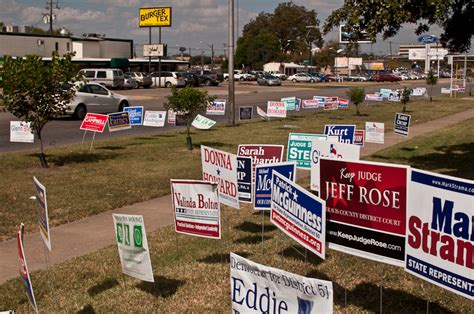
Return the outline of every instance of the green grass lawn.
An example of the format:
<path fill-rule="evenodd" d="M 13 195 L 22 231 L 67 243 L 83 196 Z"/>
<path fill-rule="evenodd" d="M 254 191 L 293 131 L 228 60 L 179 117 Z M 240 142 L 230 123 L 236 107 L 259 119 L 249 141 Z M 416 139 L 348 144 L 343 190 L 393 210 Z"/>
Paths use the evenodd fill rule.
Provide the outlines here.
<path fill-rule="evenodd" d="M 286 144 L 289 132 L 322 133 L 325 124 L 355 123 L 363 129 L 365 121 L 386 122 L 386 132 L 392 132 L 394 113 L 401 110 L 401 104 L 390 102 L 388 103 L 372 103 L 361 107 L 362 116 L 357 117 L 353 108 L 333 111 L 309 110 L 300 115 L 281 120 L 244 123 L 235 128 L 222 126 L 206 131 L 194 131 L 193 140 L 196 149 L 188 151 L 185 144 L 185 134 L 175 131 L 146 136 L 96 141 L 93 152 L 88 152 L 88 146 L 72 145 L 59 148 L 46 149 L 46 153 L 51 167 L 47 169 L 41 169 L 37 156 L 37 151 L 10 153 L 0 155 L 0 219 L 0 241 L 15 236 L 20 222 L 24 222 L 28 226 L 28 230 L 37 230 L 36 218 L 30 197 L 34 194 L 32 177 L 36 176 L 47 188 L 50 224 L 55 225 L 63 224 L 109 210 L 169 194 L 169 178 L 183 178 L 196 179 L 201 177 L 200 144 L 236 153 L 238 144 L 251 143 L 267 143 Z M 474 107 L 474 101 L 441 99 L 431 103 L 424 100 L 413 101 L 408 107 L 412 116 L 412 124 L 420 123 Z"/>
<path fill-rule="evenodd" d="M 339 313 L 353 313 L 378 312 L 380 304 L 379 293 L 383 286 L 383 311 L 387 313 L 426 313 L 426 304 L 429 299 L 430 313 L 468 313 L 472 310 L 473 302 L 407 274 L 403 269 L 329 250 L 324 261 L 309 253 L 307 260 L 295 251 L 296 244 L 270 224 L 268 214 L 265 218 L 265 231 L 263 245 L 261 235 L 262 215 L 246 205 L 239 211 L 224 206 L 222 212 L 222 240 L 218 241 L 175 234 L 173 227 L 166 227 L 148 235 L 155 280 L 153 284 L 122 276 L 116 245 L 112 245 L 100 251 L 55 266 L 52 272 L 53 286 L 50 290 L 46 271 L 34 272 L 32 279 L 40 310 L 44 312 L 146 312 L 177 313 L 230 312 L 229 252 L 234 252 L 257 262 L 303 275 L 333 281 L 335 310 Z M 77 185 L 81 180 L 81 172 L 105 171 L 96 164 L 107 163 L 111 171 L 120 158 L 141 158 L 128 169 L 139 170 L 139 160 L 144 162 L 143 172 L 151 172 L 149 176 L 141 175 L 143 181 L 123 188 L 125 192 L 145 191 L 147 179 L 153 182 L 147 186 L 155 186 L 165 170 L 159 163 L 165 152 L 172 155 L 186 170 L 176 174 L 175 165 L 170 165 L 166 175 L 173 177 L 199 177 L 200 169 L 199 151 L 187 152 L 184 147 L 184 136 L 180 134 L 168 134 L 130 140 L 114 141 L 113 145 L 104 143 L 92 156 L 116 156 L 112 158 L 102 158 L 86 163 L 78 148 L 71 148 L 71 152 L 52 153 L 50 159 L 57 164 L 53 169 L 42 171 L 34 165 L 37 161 L 32 157 L 15 155 L 30 168 L 23 170 L 32 175 L 33 169 L 49 180 L 46 184 L 59 185 L 46 173 L 55 172 L 58 177 L 62 172 L 75 179 Z M 416 167 L 472 179 L 474 174 L 470 166 L 474 157 L 473 140 L 474 120 L 470 121 L 394 146 L 366 159 L 409 164 Z M 300 132 L 322 131 L 321 116 L 330 119 L 354 119 L 351 112 L 319 113 L 313 116 L 292 118 L 290 122 L 254 123 L 236 128 L 223 128 L 208 132 L 200 132 L 195 135 L 195 142 L 234 151 L 236 139 L 230 136 L 238 130 L 240 138 L 253 142 L 274 142 L 284 144 L 288 131 L 281 126 L 290 123 L 300 126 Z M 29 311 L 29 305 L 22 285 L 17 278 L 0 285 L 0 309 L 14 309 L 20 312 Z M 390 104 L 364 109 L 374 121 L 384 121 L 382 111 L 393 113 Z M 258 141 L 252 136 L 253 132 L 261 132 L 262 139 Z M 168 194 L 166 183 L 157 190 Z M 144 153 L 138 157 L 133 151 L 134 147 Z M 115 193 L 112 188 L 104 189 L 104 193 Z M 156 149 L 161 146 L 168 147 L 168 151 Z M 124 171 L 125 181 L 132 178 Z M 215 133 L 224 133 L 227 137 L 218 137 Z M 71 162 L 71 154 L 79 155 Z M 72 196 L 65 194 L 64 198 L 71 200 Z M 105 176 L 99 181 L 107 183 Z M 365 119 L 354 118 L 359 123 Z"/>

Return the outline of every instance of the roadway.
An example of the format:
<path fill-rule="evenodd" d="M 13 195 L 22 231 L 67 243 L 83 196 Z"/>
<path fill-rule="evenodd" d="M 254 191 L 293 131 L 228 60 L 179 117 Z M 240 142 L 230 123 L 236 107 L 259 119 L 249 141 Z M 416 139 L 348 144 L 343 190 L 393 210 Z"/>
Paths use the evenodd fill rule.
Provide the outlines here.
<path fill-rule="evenodd" d="M 281 97 L 295 97 L 305 99 L 310 99 L 314 96 L 336 96 L 347 99 L 346 93 L 349 88 L 348 84 L 342 83 L 328 85 L 317 83 L 309 85 L 284 82 L 284 86 L 278 87 L 259 86 L 253 83 L 236 84 L 236 122 L 239 122 L 238 111 L 238 106 L 253 106 L 253 119 L 259 119 L 256 113 L 256 105 L 265 110 L 267 101 L 278 101 Z M 81 122 L 68 117 L 54 119 L 43 128 L 44 148 L 60 146 L 81 142 L 85 131 L 79 130 Z M 131 105 L 144 106 L 145 110 L 162 110 L 166 97 L 171 94 L 168 88 L 153 88 L 149 89 L 121 90 L 115 92 L 128 96 Z M 1 112 L 0 117 L 0 153 L 25 150 L 39 147 L 39 142 L 36 138 L 34 143 L 10 143 L 10 121 L 20 120 L 6 112 Z M 95 140 L 102 141 L 111 138 L 152 134 L 178 128 L 175 126 L 167 125 L 162 128 L 136 126 L 129 130 L 109 133 L 106 129 L 103 134 L 97 133 Z M 382 88 L 390 88 L 397 89 L 403 86 L 416 87 L 427 87 L 424 81 L 410 81 L 397 84 L 363 83 L 366 93 L 372 93 Z M 219 99 L 227 99 L 228 83 L 224 83 L 217 87 L 205 87 L 209 94 L 215 96 Z M 448 79 L 434 87 L 434 96 L 440 95 L 440 88 L 448 86 Z M 228 122 L 228 116 L 211 116 L 210 118 L 216 120 L 220 125 Z M 89 131 L 85 141 L 90 141 L 93 134 Z"/>

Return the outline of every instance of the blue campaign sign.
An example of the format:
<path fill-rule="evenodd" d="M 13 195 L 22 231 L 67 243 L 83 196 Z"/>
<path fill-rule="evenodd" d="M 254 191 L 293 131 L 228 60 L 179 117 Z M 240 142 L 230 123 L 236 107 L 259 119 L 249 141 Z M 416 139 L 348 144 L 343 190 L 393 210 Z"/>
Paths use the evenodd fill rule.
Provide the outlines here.
<path fill-rule="evenodd" d="M 278 172 L 283 176 L 295 182 L 296 172 L 296 162 L 286 162 L 284 163 L 271 164 L 263 165 L 256 165 L 256 176 L 254 192 L 254 209 L 261 210 L 271 210 L 272 179 L 272 171 Z"/>
<path fill-rule="evenodd" d="M 247 157 L 237 156 L 237 181 L 238 185 L 239 201 L 242 202 L 251 203 L 252 201 L 252 159 L 251 157 Z"/>
<path fill-rule="evenodd" d="M 344 143 L 353 144 L 354 142 L 354 134 L 356 129 L 356 125 L 325 125 L 324 134 L 325 134 L 329 136 L 338 136 L 339 140 L 339 142 Z"/>
<path fill-rule="evenodd" d="M 308 249 L 323 259 L 325 258 L 325 249 L 326 245 L 325 236 L 326 230 L 325 201 L 315 196 L 295 183 L 274 171 L 272 178 L 271 213 L 271 222 L 281 230 L 300 244 Z"/>
<path fill-rule="evenodd" d="M 129 114 L 130 125 L 142 125 L 143 123 L 144 106 L 134 106 L 132 107 L 126 107 L 124 108 L 124 112 L 128 112 Z"/>
<path fill-rule="evenodd" d="M 295 104 L 295 111 L 300 111 L 301 107 L 302 98 L 301 100 L 301 98 L 297 98 Z"/>

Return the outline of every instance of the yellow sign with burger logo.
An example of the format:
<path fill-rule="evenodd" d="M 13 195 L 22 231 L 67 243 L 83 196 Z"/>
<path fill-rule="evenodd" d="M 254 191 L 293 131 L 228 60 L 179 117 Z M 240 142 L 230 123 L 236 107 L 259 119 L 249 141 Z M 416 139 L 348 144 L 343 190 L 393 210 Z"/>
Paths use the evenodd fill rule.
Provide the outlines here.
<path fill-rule="evenodd" d="M 139 8 L 139 27 L 170 27 L 172 23 L 171 22 L 172 12 L 171 7 L 155 7 L 151 8 Z"/>

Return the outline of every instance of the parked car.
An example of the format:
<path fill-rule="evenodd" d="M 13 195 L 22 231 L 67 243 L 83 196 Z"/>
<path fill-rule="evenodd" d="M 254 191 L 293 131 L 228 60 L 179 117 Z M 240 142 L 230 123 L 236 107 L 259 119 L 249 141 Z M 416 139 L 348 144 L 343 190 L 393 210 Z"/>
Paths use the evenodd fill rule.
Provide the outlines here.
<path fill-rule="evenodd" d="M 250 73 L 243 72 L 239 70 L 234 70 L 234 80 L 243 81 L 249 81 L 256 80 L 256 76 Z"/>
<path fill-rule="evenodd" d="M 220 82 L 218 79 L 218 77 L 217 73 L 206 70 L 201 70 L 203 71 L 191 71 L 198 76 L 200 84 L 207 86 L 218 86 Z"/>
<path fill-rule="evenodd" d="M 188 72 L 180 72 L 184 80 L 185 80 L 186 86 L 199 87 L 200 85 L 200 81 L 198 75 L 194 73 Z"/>
<path fill-rule="evenodd" d="M 352 75 L 348 77 L 348 80 L 352 82 L 363 82 L 368 80 L 369 79 L 365 76 L 361 75 Z"/>
<path fill-rule="evenodd" d="M 151 76 L 153 80 L 153 86 L 160 86 L 160 81 L 161 83 L 161 87 L 169 87 L 174 86 L 179 87 L 183 87 L 187 84 L 186 83 L 184 79 L 179 72 L 177 72 L 161 71 L 161 76 L 159 72 L 152 72 Z"/>
<path fill-rule="evenodd" d="M 271 71 L 268 73 L 270 74 L 279 78 L 281 78 L 279 79 L 283 81 L 286 80 L 288 78 L 287 75 L 279 72 L 275 72 Z"/>
<path fill-rule="evenodd" d="M 136 80 L 139 86 L 139 87 L 148 88 L 152 86 L 153 85 L 153 81 L 151 77 L 148 73 L 140 72 L 128 72 L 124 74 L 127 75 Z"/>
<path fill-rule="evenodd" d="M 310 75 L 306 73 L 296 73 L 296 74 L 289 76 L 288 79 L 289 80 L 295 83 L 296 82 L 308 82 L 313 83 L 316 81 L 315 78 Z"/>
<path fill-rule="evenodd" d="M 85 84 L 81 82 L 78 82 L 73 85 L 65 85 L 65 88 L 76 88 L 77 90 L 75 96 L 70 102 L 66 104 L 66 109 L 65 111 L 66 115 L 72 115 L 74 118 L 82 120 L 88 112 L 99 113 L 119 112 L 130 105 L 127 97 L 116 93 L 97 83 L 89 83 Z"/>
<path fill-rule="evenodd" d="M 139 87 L 139 85 L 137 81 L 129 75 L 128 74 L 124 74 L 124 88 L 134 89 Z"/>
<path fill-rule="evenodd" d="M 257 83 L 258 85 L 275 86 L 280 86 L 281 84 L 281 80 L 277 77 L 268 74 L 263 76 L 262 77 L 257 79 Z"/>
<path fill-rule="evenodd" d="M 397 82 L 402 80 L 400 78 L 395 76 L 392 74 L 384 73 L 380 73 L 382 74 L 377 74 L 374 76 L 374 80 L 377 82 Z"/>
<path fill-rule="evenodd" d="M 100 68 L 96 69 L 92 68 L 85 68 L 87 69 L 82 69 L 78 72 L 83 75 L 87 82 L 97 83 L 105 86 L 109 88 L 124 88 L 124 75 L 122 70 L 118 69 L 114 69 Z"/>

